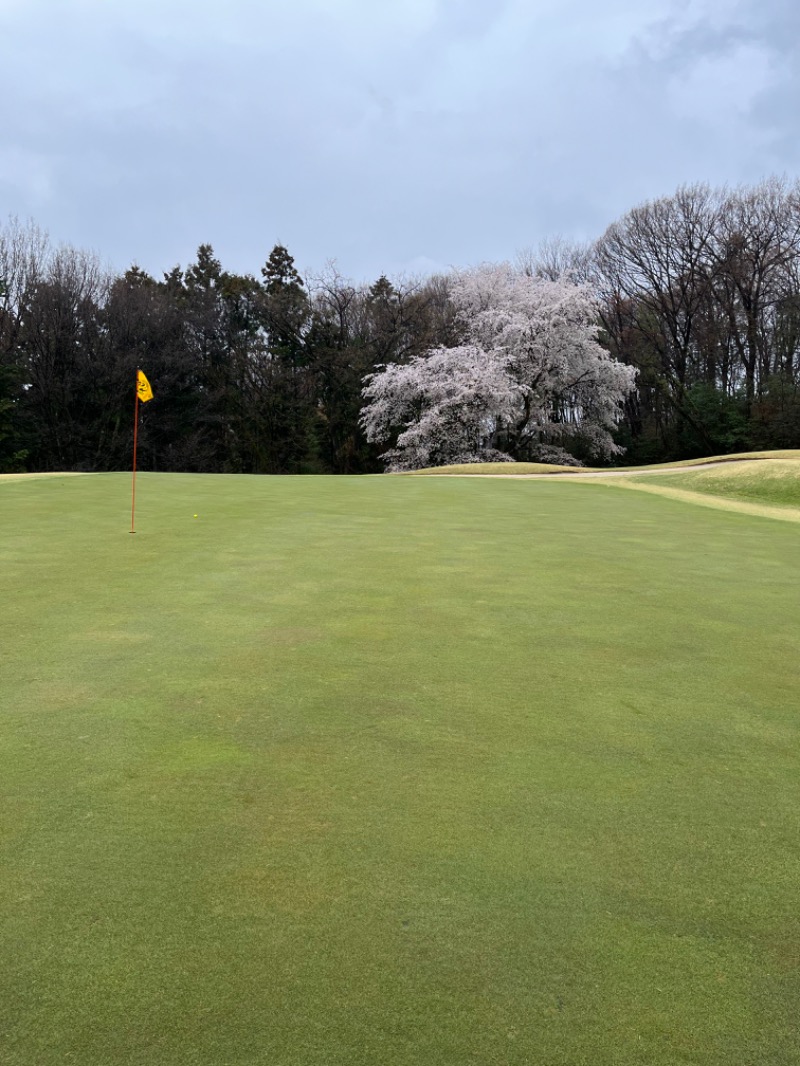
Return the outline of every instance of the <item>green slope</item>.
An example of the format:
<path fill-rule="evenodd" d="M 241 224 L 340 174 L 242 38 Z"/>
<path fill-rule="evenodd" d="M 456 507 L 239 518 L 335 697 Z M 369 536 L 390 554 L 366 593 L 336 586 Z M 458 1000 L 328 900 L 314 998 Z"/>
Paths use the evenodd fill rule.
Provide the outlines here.
<path fill-rule="evenodd" d="M 800 507 L 800 461 L 775 459 L 768 462 L 758 461 L 738 463 L 733 465 L 723 464 L 712 469 L 661 475 L 657 478 L 637 477 L 631 479 L 638 483 L 669 487 L 720 498 L 762 504 L 770 506 Z"/>
<path fill-rule="evenodd" d="M 708 457 L 635 467 L 604 467 L 606 468 L 561 466 L 550 464 L 508 462 L 457 464 L 422 469 L 408 472 L 414 476 L 479 474 L 484 475 L 504 474 L 508 476 L 526 474 L 577 474 L 602 470 L 624 470 L 628 472 L 634 472 L 700 465 L 709 463 L 724 464 L 745 459 L 800 459 L 800 450 L 784 450 L 782 451 L 760 451 Z"/>

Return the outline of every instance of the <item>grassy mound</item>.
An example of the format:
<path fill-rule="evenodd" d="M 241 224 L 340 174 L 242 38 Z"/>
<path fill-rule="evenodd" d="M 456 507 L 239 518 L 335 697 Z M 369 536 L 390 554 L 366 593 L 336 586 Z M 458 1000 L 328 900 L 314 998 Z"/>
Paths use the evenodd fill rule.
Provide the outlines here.
<path fill-rule="evenodd" d="M 414 476 L 437 475 L 462 475 L 466 474 L 483 475 L 504 475 L 569 473 L 592 468 L 575 468 L 577 467 L 541 463 L 492 462 L 488 463 L 455 464 L 421 469 L 413 471 L 403 472 Z"/>
<path fill-rule="evenodd" d="M 787 460 L 776 459 L 768 463 L 762 461 L 744 462 L 733 466 L 722 464 L 712 469 L 678 473 L 657 478 L 633 477 L 634 482 L 652 483 L 664 487 L 671 487 L 720 498 L 763 504 L 770 506 L 800 508 L 800 463 L 797 459 Z"/>
<path fill-rule="evenodd" d="M 655 1066 L 795 1063 L 797 1052 L 800 753 L 800 565 L 796 528 L 587 481 L 140 475 L 136 534 L 129 535 L 129 476 L 100 476 L 8 482 L 0 492 L 0 899 L 0 1038 L 3 1066 L 186 1066 L 352 1066 L 357 1063 Z"/>
<path fill-rule="evenodd" d="M 760 451 L 702 458 L 643 466 L 598 468 L 594 467 L 577 467 L 535 463 L 487 463 L 459 464 L 421 469 L 407 472 L 415 476 L 426 475 L 488 475 L 575 474 L 613 470 L 621 470 L 633 472 L 699 465 L 711 463 L 720 464 L 746 459 L 800 459 L 800 450 L 784 450 L 782 451 Z"/>
<path fill-rule="evenodd" d="M 659 470 L 672 468 L 710 464 L 723 464 L 748 460 L 760 460 L 771 459 L 796 460 L 800 459 L 800 450 L 790 450 L 755 451 L 722 455 L 643 466 L 633 467 L 620 467 L 619 469 L 634 471 Z"/>
<path fill-rule="evenodd" d="M 11 473 L 4 473 L 0 474 L 0 485 L 7 482 L 46 478 L 57 478 L 91 476 L 82 472 L 64 471 L 59 472 Z"/>

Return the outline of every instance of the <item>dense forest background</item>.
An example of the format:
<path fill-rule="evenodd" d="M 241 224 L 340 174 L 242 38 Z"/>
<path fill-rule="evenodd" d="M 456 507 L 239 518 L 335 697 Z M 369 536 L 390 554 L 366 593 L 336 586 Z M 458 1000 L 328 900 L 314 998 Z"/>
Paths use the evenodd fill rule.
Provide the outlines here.
<path fill-rule="evenodd" d="M 356 285 L 330 268 L 319 277 L 301 277 L 287 248 L 275 245 L 258 276 L 229 273 L 206 243 L 199 247 L 194 262 L 156 279 L 134 266 L 121 275 L 110 274 L 95 255 L 67 246 L 54 247 L 35 224 L 11 220 L 0 231 L 0 470 L 126 470 L 131 458 L 135 369 L 144 369 L 156 397 L 140 411 L 139 466 L 151 470 L 260 473 L 363 473 L 383 470 L 379 447 L 368 444 L 359 421 L 365 377 L 388 363 L 404 363 L 441 345 L 458 344 L 460 325 L 449 294 L 449 277 L 380 279 Z M 752 449 L 800 447 L 800 184 L 772 178 L 752 187 L 731 190 L 695 185 L 633 209 L 590 245 L 554 240 L 518 257 L 517 268 L 529 274 L 588 286 L 597 299 L 599 339 L 614 357 L 637 369 L 637 387 L 622 411 L 616 440 L 627 449 L 622 463 L 643 463 Z"/>

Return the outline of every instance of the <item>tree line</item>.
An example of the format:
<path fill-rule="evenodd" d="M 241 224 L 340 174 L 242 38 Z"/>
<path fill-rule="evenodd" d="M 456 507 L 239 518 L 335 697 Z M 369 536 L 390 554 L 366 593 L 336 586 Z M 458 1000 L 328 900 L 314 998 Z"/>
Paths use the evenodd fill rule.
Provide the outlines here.
<path fill-rule="evenodd" d="M 385 366 L 409 380 L 435 379 L 437 359 L 462 392 L 472 379 L 489 409 L 503 390 L 506 413 L 525 405 L 513 376 L 475 356 L 475 321 L 463 315 L 464 272 L 421 279 L 381 279 L 357 285 L 331 268 L 318 277 L 301 278 L 286 247 L 275 245 L 258 276 L 225 271 L 209 244 L 199 246 L 194 262 L 154 278 L 134 265 L 122 275 L 105 270 L 94 254 L 66 246 L 55 247 L 35 224 L 11 220 L 0 229 L 0 470 L 124 470 L 131 460 L 134 370 L 145 369 L 156 396 L 141 412 L 139 459 L 142 469 L 246 473 L 360 473 L 377 471 L 420 412 L 396 404 L 397 425 L 377 425 L 369 416 Z M 800 184 L 774 178 L 736 191 L 696 184 L 630 210 L 597 240 L 583 246 L 553 239 L 502 270 L 517 278 L 510 290 L 540 301 L 519 279 L 576 287 L 591 300 L 594 336 L 612 361 L 635 370 L 635 387 L 618 393 L 615 418 L 604 417 L 620 462 L 656 461 L 750 449 L 800 447 Z M 506 416 L 502 447 L 513 459 L 535 455 L 537 441 Z M 550 405 L 549 429 L 565 423 L 562 394 L 536 401 Z M 587 434 L 560 435 L 558 443 L 581 459 Z M 579 406 L 568 404 L 572 416 L 597 404 L 584 385 Z M 486 454 L 497 445 L 497 433 L 485 440 Z"/>
<path fill-rule="evenodd" d="M 603 341 L 614 356 L 637 369 L 637 388 L 628 399 L 618 438 L 629 461 L 646 462 L 752 449 L 793 448 L 800 446 L 800 183 L 772 177 L 750 187 L 714 189 L 702 183 L 680 188 L 674 195 L 640 205 L 613 224 L 599 240 L 583 246 L 555 240 L 525 259 L 525 267 L 544 276 L 565 276 L 591 286 L 599 300 Z"/>
<path fill-rule="evenodd" d="M 258 278 L 225 271 L 209 245 L 200 245 L 194 262 L 156 279 L 134 266 L 119 277 L 104 271 L 95 255 L 70 248 L 54 248 L 35 225 L 12 222 L 0 234 L 0 469 L 59 470 L 109 470 L 126 468 L 130 462 L 133 425 L 133 384 L 137 366 L 146 372 L 156 396 L 140 413 L 139 460 L 142 469 L 247 473 L 356 473 L 382 469 L 377 448 L 368 444 L 358 424 L 363 378 L 381 363 L 406 360 L 448 337 L 450 311 L 441 284 L 378 280 L 370 286 L 356 286 L 331 270 L 310 282 L 301 278 L 288 251 L 279 245 L 272 250 Z"/>

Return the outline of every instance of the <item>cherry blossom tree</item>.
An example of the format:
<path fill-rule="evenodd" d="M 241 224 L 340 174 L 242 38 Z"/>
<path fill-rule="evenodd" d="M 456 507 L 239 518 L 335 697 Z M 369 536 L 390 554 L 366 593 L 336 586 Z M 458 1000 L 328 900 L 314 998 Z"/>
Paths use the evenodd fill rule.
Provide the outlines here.
<path fill-rule="evenodd" d="M 589 289 L 561 279 L 555 281 L 531 276 L 505 263 L 456 272 L 448 280 L 463 335 L 461 346 L 434 349 L 404 365 L 390 364 L 366 379 L 361 419 L 368 441 L 395 443 L 383 456 L 391 471 L 450 463 L 522 459 L 575 462 L 567 449 L 579 441 L 584 454 L 604 459 L 620 452 L 611 434 L 620 417 L 622 403 L 633 387 L 635 370 L 613 359 L 597 341 L 597 305 Z"/>

